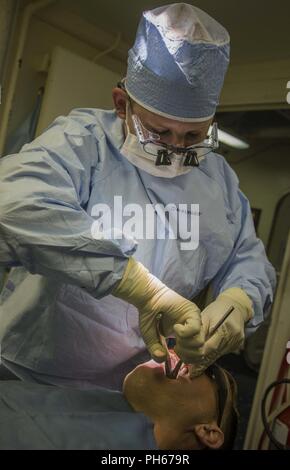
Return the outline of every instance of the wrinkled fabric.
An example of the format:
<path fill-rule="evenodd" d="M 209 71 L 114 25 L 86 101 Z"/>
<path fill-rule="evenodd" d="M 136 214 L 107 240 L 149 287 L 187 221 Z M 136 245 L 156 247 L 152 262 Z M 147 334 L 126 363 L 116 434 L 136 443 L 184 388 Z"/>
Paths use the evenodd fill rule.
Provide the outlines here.
<path fill-rule="evenodd" d="M 4 285 L 5 279 L 5 270 L 3 266 L 1 267 L 0 265 L 0 292 L 1 292 Z"/>
<path fill-rule="evenodd" d="M 210 119 L 214 114 L 219 101 L 220 94 L 229 62 L 230 46 L 230 38 L 226 29 L 206 13 L 198 8 L 185 3 L 175 3 L 144 12 L 139 23 L 135 41 L 128 55 L 128 66 L 125 84 L 128 94 L 138 103 L 150 111 L 174 119 L 192 122 Z"/>
<path fill-rule="evenodd" d="M 0 450 L 92 450 L 157 449 L 153 433 L 153 424 L 145 415 L 135 412 L 120 392 L 115 392 L 100 388 L 90 391 L 82 391 L 65 389 L 49 386 L 12 381 L 0 381 Z"/>
<path fill-rule="evenodd" d="M 25 146 L 20 153 L 0 159 L 0 264 L 13 266 L 0 298 L 0 336 L 3 363 L 24 379 L 81 388 L 90 388 L 96 385 L 120 389 L 125 375 L 136 365 L 149 357 L 139 331 L 138 313 L 135 307 L 109 294 L 121 278 L 127 264 L 128 256 L 132 255 L 170 288 L 190 300 L 211 282 L 215 296 L 227 288 L 238 287 L 244 289 L 253 301 L 255 316 L 247 326 L 249 333 L 261 323 L 272 301 L 275 282 L 274 270 L 266 258 L 262 242 L 256 237 L 248 200 L 239 189 L 237 176 L 219 154 L 210 153 L 190 173 L 170 179 L 154 177 L 136 167 L 119 153 L 124 141 L 123 123 L 114 112 L 94 109 L 78 109 L 71 112 L 69 116 L 57 118 L 45 133 L 30 144 Z M 137 203 L 145 210 L 146 204 L 189 204 L 199 204 L 199 244 L 196 250 L 181 250 L 180 239 L 128 239 L 124 233 L 123 239 L 93 239 L 90 232 L 92 207 L 97 203 L 108 203 L 114 213 L 114 199 L 116 195 L 123 197 L 123 205 Z M 156 211 L 155 216 L 157 234 L 164 230 L 164 222 Z M 116 224 L 120 210 L 116 207 Z"/>

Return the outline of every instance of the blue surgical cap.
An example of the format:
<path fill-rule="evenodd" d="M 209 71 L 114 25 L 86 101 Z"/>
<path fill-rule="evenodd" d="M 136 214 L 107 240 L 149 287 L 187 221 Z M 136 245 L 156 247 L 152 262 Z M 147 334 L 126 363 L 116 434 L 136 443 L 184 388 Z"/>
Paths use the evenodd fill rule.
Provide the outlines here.
<path fill-rule="evenodd" d="M 229 61 L 229 35 L 225 28 L 206 13 L 198 8 L 185 3 L 177 3 L 160 7 L 143 13 L 139 25 L 134 45 L 129 51 L 127 75 L 125 82 L 126 90 L 133 100 L 145 108 L 157 114 L 177 120 L 186 122 L 203 121 L 211 118 L 215 113 Z"/>

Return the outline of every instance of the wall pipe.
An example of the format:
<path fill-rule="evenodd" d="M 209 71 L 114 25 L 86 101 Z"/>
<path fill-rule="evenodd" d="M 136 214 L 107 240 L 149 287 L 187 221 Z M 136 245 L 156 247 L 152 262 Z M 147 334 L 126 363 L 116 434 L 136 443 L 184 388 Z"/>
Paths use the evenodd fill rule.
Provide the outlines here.
<path fill-rule="evenodd" d="M 15 58 L 13 63 L 12 70 L 6 97 L 4 104 L 3 117 L 2 115 L 0 130 L 0 158 L 4 150 L 8 129 L 10 115 L 12 110 L 15 91 L 23 54 L 27 33 L 28 27 L 32 16 L 38 11 L 56 2 L 58 0 L 39 0 L 41 1 L 34 2 L 27 5 L 24 10 L 23 17 L 21 22 L 19 38 Z"/>

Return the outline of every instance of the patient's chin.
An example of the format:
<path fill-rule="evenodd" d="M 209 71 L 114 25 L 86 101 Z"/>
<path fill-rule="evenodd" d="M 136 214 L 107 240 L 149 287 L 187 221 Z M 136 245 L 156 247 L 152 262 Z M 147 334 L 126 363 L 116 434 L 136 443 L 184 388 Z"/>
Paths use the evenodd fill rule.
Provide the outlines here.
<path fill-rule="evenodd" d="M 165 363 L 158 363 L 152 360 L 146 362 L 139 365 L 128 374 L 124 380 L 123 385 L 123 391 L 126 397 L 132 396 L 132 393 L 139 391 L 145 387 L 149 389 L 154 386 L 163 385 L 163 381 L 168 381 L 165 374 Z M 170 358 L 171 366 L 173 369 L 179 360 L 178 356 L 174 352 L 170 351 Z"/>
<path fill-rule="evenodd" d="M 149 389 L 150 385 L 165 378 L 164 364 L 159 364 L 152 360 L 149 361 L 138 366 L 125 377 L 123 384 L 123 392 L 127 398 L 138 391 L 143 390 Z"/>
<path fill-rule="evenodd" d="M 148 369 L 159 369 L 164 371 L 164 363 L 158 363 L 153 360 L 150 360 L 136 367 L 144 370 L 145 368 Z"/>
<path fill-rule="evenodd" d="M 132 379 L 136 381 L 136 383 L 143 385 L 145 383 L 147 384 L 157 377 L 165 377 L 165 373 L 164 364 L 159 364 L 152 360 L 151 360 L 136 367 L 131 373 Z"/>

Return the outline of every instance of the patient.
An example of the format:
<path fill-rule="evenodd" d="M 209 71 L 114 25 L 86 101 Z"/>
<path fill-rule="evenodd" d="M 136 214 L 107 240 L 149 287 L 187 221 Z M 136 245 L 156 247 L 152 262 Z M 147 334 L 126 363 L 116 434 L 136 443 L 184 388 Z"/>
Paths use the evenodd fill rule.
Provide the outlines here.
<path fill-rule="evenodd" d="M 231 375 L 216 364 L 200 376 L 192 379 L 190 377 L 190 368 L 184 365 L 181 369 L 176 380 L 168 379 L 164 372 L 164 365 L 150 361 L 137 367 L 125 378 L 123 386 L 123 393 L 135 411 L 142 412 L 151 419 L 154 424 L 154 436 L 159 449 L 173 449 L 184 450 L 209 448 L 214 449 L 221 449 L 232 448 L 237 426 L 236 394 L 236 385 Z M 178 360 L 177 356 L 171 352 L 171 360 L 173 367 Z"/>
<path fill-rule="evenodd" d="M 99 449 L 106 450 L 129 449 L 176 449 L 180 450 L 201 449 L 220 449 L 231 448 L 234 440 L 237 418 L 235 406 L 236 398 L 236 388 L 232 378 L 225 370 L 215 366 L 199 377 L 190 380 L 188 368 L 184 365 L 175 381 L 165 376 L 163 365 L 150 361 L 135 368 L 124 380 L 123 393 L 100 388 L 85 391 L 60 388 L 48 385 L 13 381 L 0 381 L 0 449 Z M 172 355 L 172 362 L 177 358 Z"/>

